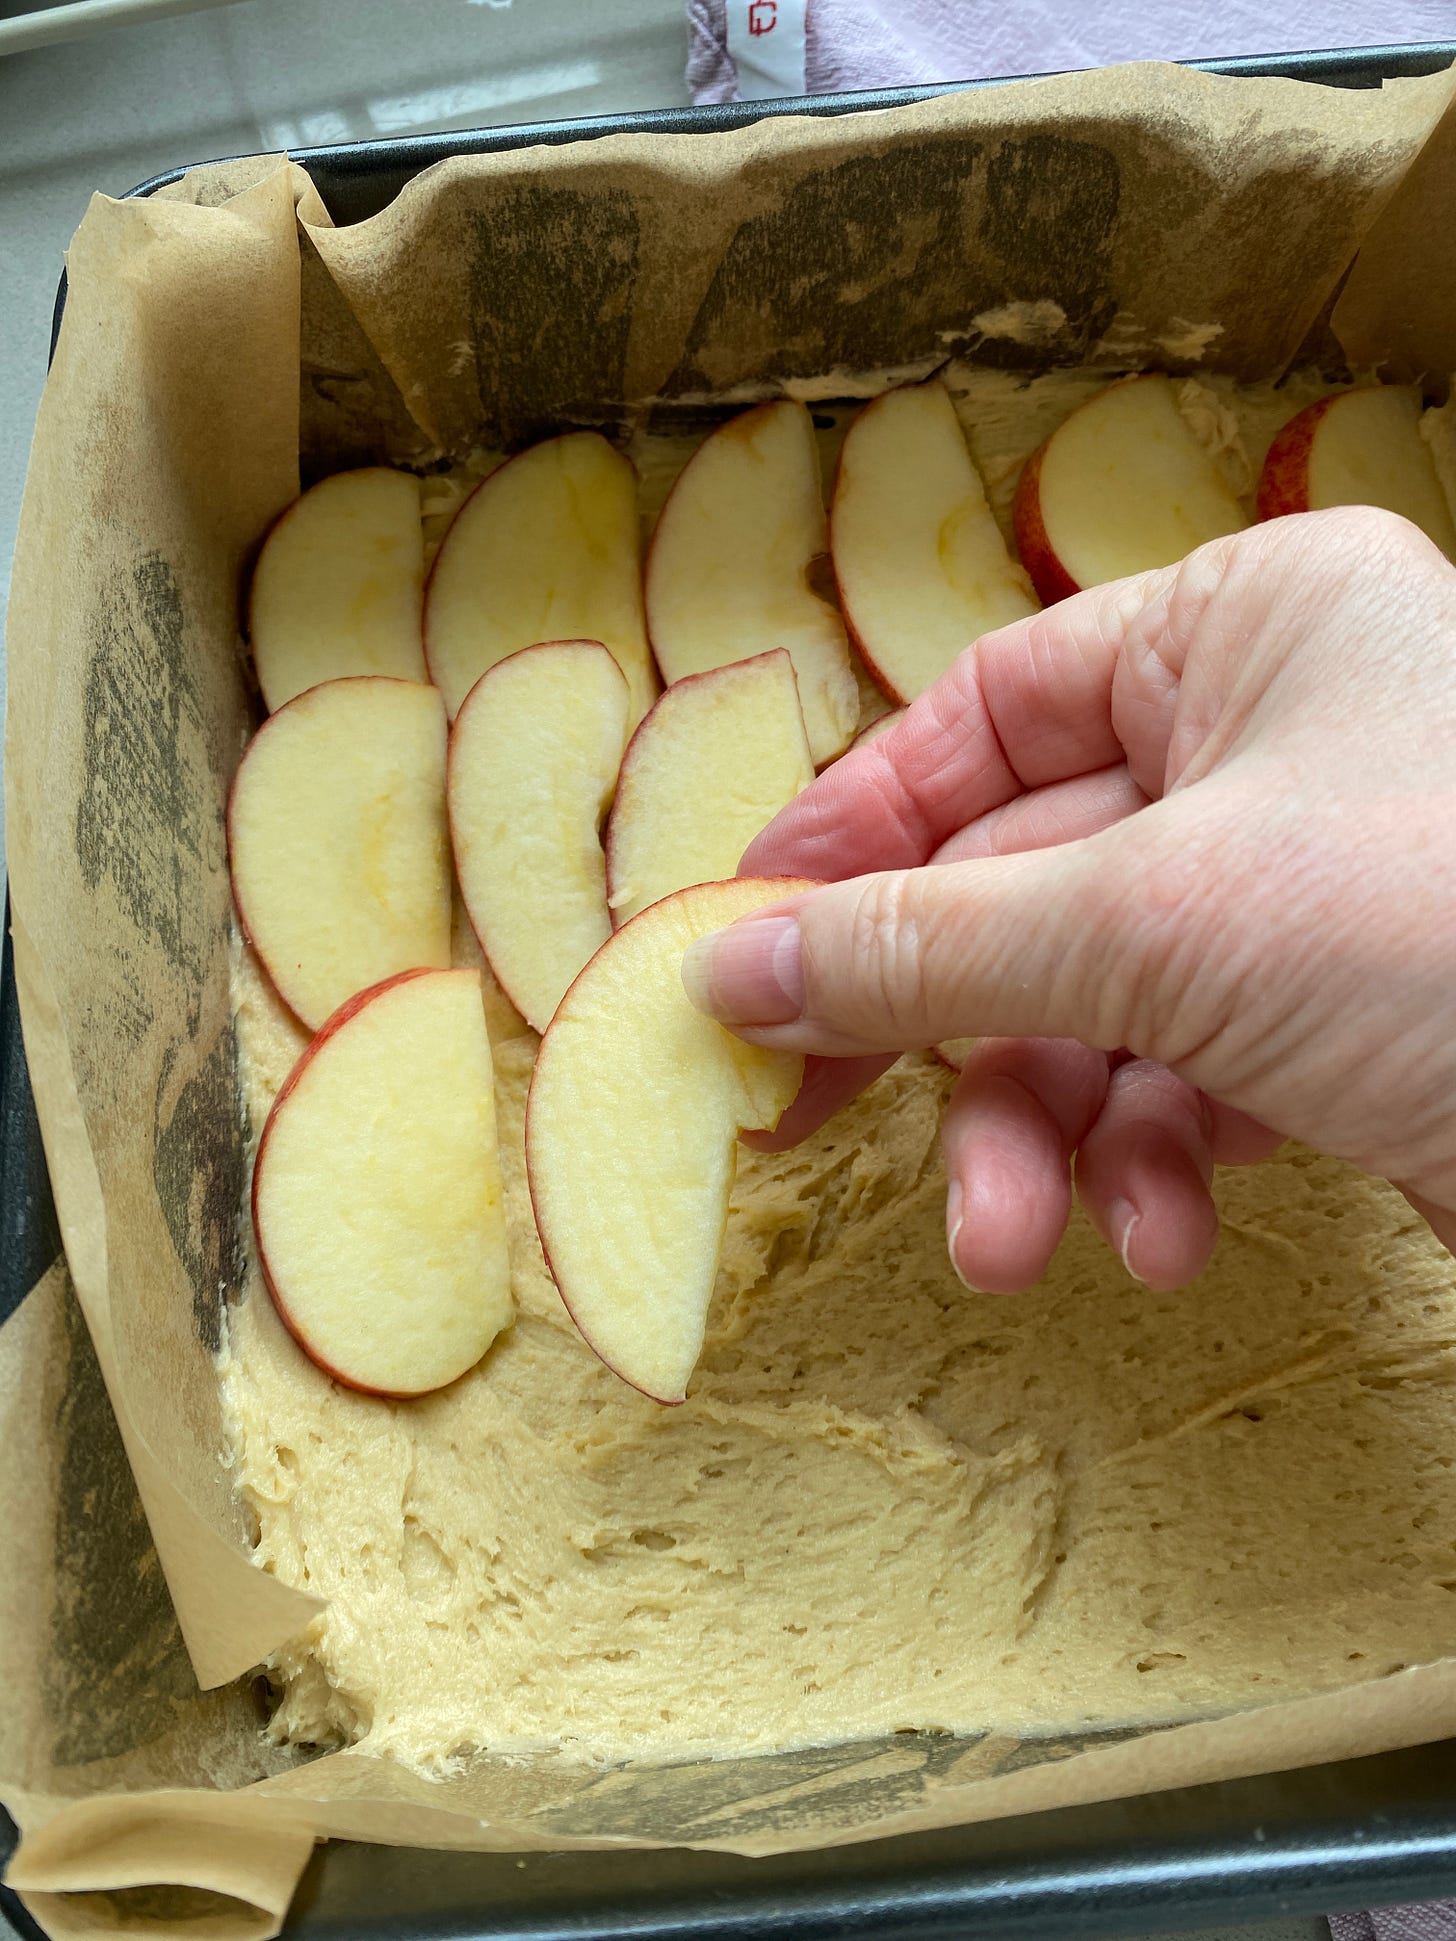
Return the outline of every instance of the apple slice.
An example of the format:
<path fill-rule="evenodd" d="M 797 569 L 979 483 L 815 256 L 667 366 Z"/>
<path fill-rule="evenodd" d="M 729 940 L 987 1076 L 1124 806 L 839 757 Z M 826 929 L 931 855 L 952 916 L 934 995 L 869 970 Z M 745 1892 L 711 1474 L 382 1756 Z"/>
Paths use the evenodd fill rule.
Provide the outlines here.
<path fill-rule="evenodd" d="M 786 651 L 779 649 L 672 683 L 637 729 L 623 759 L 606 840 L 608 905 L 618 926 L 675 890 L 732 876 L 748 844 L 814 776 L 792 663 Z"/>
<path fill-rule="evenodd" d="M 1038 608 L 1022 571 L 1010 557 L 965 442 L 950 396 L 940 382 L 934 380 L 889 390 L 863 408 L 852 424 L 841 449 L 830 513 L 830 544 L 840 603 L 852 640 L 877 684 L 895 702 L 915 700 L 979 636 L 1024 617 Z"/>
<path fill-rule="evenodd" d="M 441 697 L 433 687 L 382 677 L 355 677 L 321 684 L 290 701 L 264 723 L 244 754 L 230 796 L 227 821 L 233 891 L 241 925 L 282 999 L 310 1030 L 318 1029 L 345 999 L 403 969 L 450 965 L 451 886 L 445 804 L 446 725 Z"/>
<path fill-rule="evenodd" d="M 536 1220 L 547 1262 L 569 1312 L 590 1346 L 622 1378 L 658 1402 L 680 1402 L 701 1349 L 734 1176 L 737 1133 L 773 1127 L 796 1094 L 803 1070 L 800 1057 L 748 1046 L 692 1007 L 681 985 L 682 955 L 694 939 L 810 886 L 793 880 L 741 879 L 687 888 L 655 904 L 615 933 L 571 986 L 540 1045 L 528 1099 L 525 1161 Z"/>
<path fill-rule="evenodd" d="M 596 641 L 564 641 L 533 645 L 499 662 L 478 679 L 457 716 L 450 738 L 447 792 L 451 834 L 462 895 L 476 935 L 500 986 L 532 1028 L 543 1032 L 567 987 L 611 932 L 600 831 L 621 763 L 629 712 L 628 686 L 613 656 Z"/>
<path fill-rule="evenodd" d="M 423 552 L 419 481 L 410 474 L 378 466 L 328 476 L 302 495 L 273 525 L 259 555 L 251 582 L 248 623 L 255 668 L 265 704 L 271 712 L 309 688 L 339 677 L 378 675 L 423 682 L 427 677 L 421 639 Z"/>
<path fill-rule="evenodd" d="M 613 654 L 629 685 L 632 724 L 644 715 L 658 689 L 644 624 L 635 471 L 630 462 L 596 432 L 572 432 L 536 444 L 499 467 L 466 500 L 445 535 L 426 586 L 424 613 L 425 648 L 432 678 L 443 692 L 452 720 L 481 674 L 519 649 L 537 643 L 579 639 L 599 641 Z"/>
<path fill-rule="evenodd" d="M 962 1071 L 971 1051 L 978 1041 L 973 1037 L 959 1037 L 938 1042 L 932 1049 L 936 1056 L 956 1074 Z"/>
<path fill-rule="evenodd" d="M 1343 392 L 1308 405 L 1287 423 L 1272 442 L 1259 481 L 1257 505 L 1259 519 L 1343 505 L 1367 504 L 1399 513 L 1420 527 L 1447 555 L 1456 559 L 1456 530 L 1430 450 L 1420 431 L 1422 404 L 1417 390 L 1391 386 L 1376 386 Z"/>
<path fill-rule="evenodd" d="M 845 750 L 858 726 L 859 702 L 842 619 L 811 587 L 810 568 L 826 550 L 827 534 L 816 442 L 810 412 L 800 403 L 780 399 L 743 412 L 712 433 L 689 459 L 662 508 L 649 550 L 646 575 L 647 620 L 653 648 L 666 682 L 783 647 L 793 660 L 809 743 L 816 766 Z"/>
<path fill-rule="evenodd" d="M 260 1262 L 279 1314 L 306 1353 L 330 1376 L 352 1388 L 395 1398 L 419 1395 L 451 1383 L 475 1365 L 512 1315 L 506 1227 L 495 1132 L 492 1062 L 477 970 L 408 971 L 348 1000 L 309 1045 L 279 1092 L 262 1132 L 254 1173 L 252 1205 Z"/>
<path fill-rule="evenodd" d="M 1071 413 L 1025 465 L 1015 498 L 1015 529 L 1020 556 L 1042 601 L 1049 604 L 1084 588 L 1173 563 L 1208 540 L 1243 529 L 1249 523 L 1241 507 L 1179 413 L 1170 379 L 1157 373 L 1112 384 Z"/>
<path fill-rule="evenodd" d="M 872 721 L 861 730 L 851 745 L 852 749 L 866 746 L 894 728 L 904 717 L 907 710 L 903 706 L 889 710 Z"/>

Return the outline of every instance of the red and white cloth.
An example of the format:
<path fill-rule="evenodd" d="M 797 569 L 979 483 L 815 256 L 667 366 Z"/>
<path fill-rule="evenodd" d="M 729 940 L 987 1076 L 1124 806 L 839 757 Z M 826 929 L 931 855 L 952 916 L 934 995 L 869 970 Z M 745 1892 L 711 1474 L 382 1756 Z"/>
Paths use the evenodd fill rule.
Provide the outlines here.
<path fill-rule="evenodd" d="M 695 102 L 715 102 L 1047 72 L 1138 59 L 1187 59 L 1442 40 L 1456 32 L 1453 0 L 1287 0 L 1275 9 L 1265 0 L 1146 0 L 1137 6 L 1122 0 L 937 0 L 688 0 L 690 43 L 687 78 Z"/>

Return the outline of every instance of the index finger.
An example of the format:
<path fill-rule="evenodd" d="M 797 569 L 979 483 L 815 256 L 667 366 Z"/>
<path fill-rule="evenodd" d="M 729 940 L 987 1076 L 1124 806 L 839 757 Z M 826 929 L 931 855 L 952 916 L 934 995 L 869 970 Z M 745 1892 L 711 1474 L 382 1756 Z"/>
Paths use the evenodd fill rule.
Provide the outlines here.
<path fill-rule="evenodd" d="M 741 861 L 740 875 L 796 874 L 826 881 L 922 864 L 952 835 L 1030 790 L 1107 767 L 1123 760 L 1112 712 L 1112 686 L 1123 642 L 1133 621 L 1170 582 L 1171 568 L 1089 590 L 973 643 L 891 730 L 832 764 L 752 842 Z"/>

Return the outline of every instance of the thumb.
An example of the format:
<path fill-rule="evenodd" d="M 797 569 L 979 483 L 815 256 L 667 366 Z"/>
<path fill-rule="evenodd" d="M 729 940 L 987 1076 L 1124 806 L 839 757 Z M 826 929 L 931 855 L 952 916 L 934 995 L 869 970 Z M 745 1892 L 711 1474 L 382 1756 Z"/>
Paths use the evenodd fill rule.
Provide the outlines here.
<path fill-rule="evenodd" d="M 691 1002 L 751 1042 L 780 1049 L 838 1057 L 917 1049 L 954 1036 L 1071 1037 L 1108 1050 L 1125 1042 L 1125 991 L 1139 944 L 1131 929 L 1135 903 L 1118 862 L 1095 838 L 1053 849 L 869 875 L 825 886 L 767 908 L 692 944 L 681 974 Z"/>

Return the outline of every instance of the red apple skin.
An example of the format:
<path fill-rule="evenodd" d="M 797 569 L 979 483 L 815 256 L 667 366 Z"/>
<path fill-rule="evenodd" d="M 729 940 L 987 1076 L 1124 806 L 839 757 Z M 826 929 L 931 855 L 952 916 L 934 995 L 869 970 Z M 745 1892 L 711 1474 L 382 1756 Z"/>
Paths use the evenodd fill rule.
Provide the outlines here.
<path fill-rule="evenodd" d="M 611 906 L 611 899 L 616 889 L 614 829 L 615 819 L 616 796 L 620 794 L 623 780 L 628 774 L 641 733 L 657 704 L 656 701 L 630 736 L 620 764 L 613 805 L 605 829 L 604 851 L 606 867 L 606 889 L 608 901 L 608 911 L 614 933 L 626 925 L 619 921 Z M 682 677 L 676 682 L 669 685 L 673 688 L 680 689 L 722 672 L 720 668 L 702 670 L 694 674 Z M 792 661 L 784 648 L 766 650 L 763 654 L 748 657 L 745 661 L 727 664 L 735 666 L 748 666 L 781 653 L 790 660 L 790 667 L 792 672 Z"/>
<path fill-rule="evenodd" d="M 846 751 L 846 755 L 869 744 L 897 727 L 907 710 L 908 704 L 902 704 L 884 715 L 878 717 L 861 730 Z"/>
<path fill-rule="evenodd" d="M 589 1348 L 616 1377 L 659 1406 L 674 1407 L 683 1405 L 687 1396 L 665 1398 L 654 1395 L 626 1377 L 606 1356 L 601 1354 L 577 1316 L 555 1270 L 552 1260 L 548 1235 L 543 1224 L 530 1162 L 532 1142 L 532 1099 L 528 1090 L 524 1129 L 527 1186 L 531 1199 L 533 1218 L 546 1268 L 574 1325 Z M 668 903 L 690 892 L 684 890 L 673 893 L 629 919 L 600 949 L 609 949 L 619 934 Z M 793 878 L 783 878 L 784 899 L 821 886 L 815 882 Z M 598 951 L 578 975 L 578 979 L 587 973 Z M 561 1000 L 564 1005 L 577 979 Z M 704 886 L 691 886 L 696 890 Z"/>
<path fill-rule="evenodd" d="M 456 717 L 456 723 L 463 720 L 482 683 L 495 667 L 502 666 L 523 654 L 534 653 L 539 647 L 568 645 L 601 647 L 608 652 L 599 641 L 573 640 L 538 642 L 517 650 L 486 670 L 472 686 L 461 705 Z M 525 1013 L 518 999 L 495 964 L 486 939 L 477 928 L 467 902 L 465 906 L 467 919 L 494 978 L 509 1002 L 525 1023 Z M 448 823 L 453 860 L 455 845 L 455 835 L 450 786 L 455 754 L 454 722 L 447 739 L 446 776 L 445 784 Z M 610 894 L 610 876 L 608 876 L 608 894 Z"/>
<path fill-rule="evenodd" d="M 827 533 L 830 565 L 834 580 L 836 602 L 850 643 L 879 691 L 898 708 L 908 705 L 908 698 L 900 694 L 875 661 L 857 630 L 835 564 L 835 529 L 841 476 L 844 465 L 845 449 L 853 435 L 855 426 L 864 415 L 862 410 L 847 432 L 836 461 L 835 472 L 829 500 Z"/>
<path fill-rule="evenodd" d="M 1082 590 L 1062 565 L 1049 540 L 1042 515 L 1039 483 L 1041 467 L 1047 447 L 1045 442 L 1027 462 L 1018 481 L 1013 510 L 1014 530 L 1018 554 L 1044 607 L 1052 605 Z"/>
<path fill-rule="evenodd" d="M 836 600 L 849 642 L 876 687 L 897 709 L 909 706 L 911 698 L 901 693 L 876 662 L 854 624 L 844 603 L 843 591 L 835 575 Z"/>
<path fill-rule="evenodd" d="M 433 1393 L 438 1391 L 394 1391 L 365 1386 L 323 1360 L 303 1333 L 297 1327 L 271 1275 L 258 1215 L 258 1174 L 276 1116 L 320 1048 L 343 1025 L 374 998 L 395 987 L 424 976 L 443 974 L 426 967 L 403 971 L 349 998 L 324 1024 L 300 1056 L 274 1100 L 260 1138 L 254 1165 L 250 1207 L 261 1272 L 278 1316 L 303 1353 L 330 1379 L 356 1392 L 389 1400 L 409 1400 L 421 1393 Z"/>
<path fill-rule="evenodd" d="M 883 697 L 898 708 L 909 708 L 910 696 L 903 694 L 879 664 L 862 638 L 846 601 L 835 562 L 835 508 L 839 503 L 839 476 L 844 465 L 844 446 L 841 446 L 835 470 L 835 486 L 829 495 L 829 571 L 835 575 L 835 601 L 850 645 L 864 663 L 864 670 L 870 677 Z M 843 437 L 845 445 L 854 437 L 854 424 Z"/>
<path fill-rule="evenodd" d="M 851 646 L 879 691 L 899 709 L 908 706 L 911 698 L 902 694 L 878 665 L 858 632 L 837 571 L 834 565 L 836 513 L 839 501 L 840 476 L 844 467 L 845 450 L 860 420 L 873 406 L 873 400 L 856 418 L 846 435 L 837 459 L 829 503 L 827 532 L 828 556 L 835 589 L 835 602 Z"/>
<path fill-rule="evenodd" d="M 1269 447 L 1258 483 L 1255 516 L 1260 522 L 1287 515 L 1309 511 L 1309 466 L 1313 442 L 1321 420 L 1340 394 L 1314 402 L 1297 413 L 1279 432 Z"/>
<path fill-rule="evenodd" d="M 303 691 L 266 718 L 260 725 L 245 749 L 230 784 L 225 812 L 225 838 L 229 861 L 230 892 L 233 888 L 231 866 L 233 847 L 233 813 L 238 780 L 248 756 L 260 737 L 296 703 L 317 691 L 317 687 Z M 234 890 L 232 902 L 244 942 L 253 952 L 273 988 L 275 994 L 291 1018 L 305 1031 L 310 1029 L 284 997 L 265 955 L 256 943 L 249 928 L 246 914 Z M 403 686 L 416 686 L 424 684 L 406 682 L 395 676 L 377 675 L 337 677 L 341 680 L 392 680 Z M 316 1044 L 323 1033 L 342 1020 L 337 1016 L 323 1025 L 312 1042 Z M 335 685 L 332 681 L 316 686 Z M 296 1070 L 287 1083 L 292 1083 Z M 415 975 L 420 973 L 410 972 L 405 975 Z M 373 991 L 362 994 L 371 995 Z"/>
<path fill-rule="evenodd" d="M 662 665 L 654 636 L 650 591 L 652 567 L 656 547 L 664 518 L 686 475 L 701 449 L 701 444 L 688 459 L 669 490 L 660 509 L 643 556 L 644 619 L 649 646 L 658 675 L 664 688 L 672 685 Z M 771 399 L 725 419 L 710 437 L 730 423 L 737 424 L 746 422 L 755 415 L 761 415 L 784 400 Z"/>

